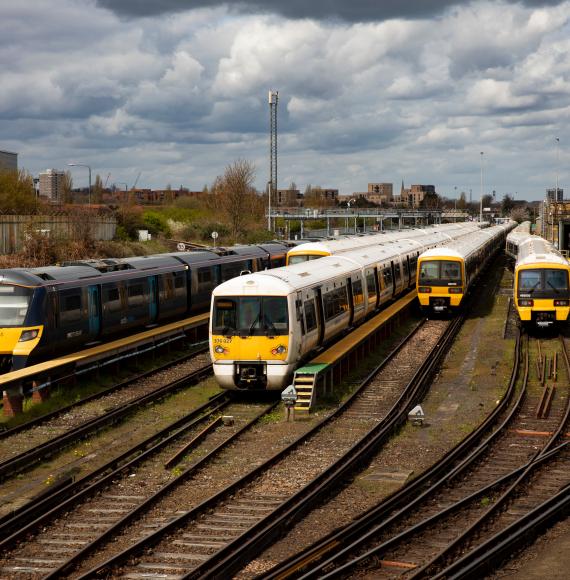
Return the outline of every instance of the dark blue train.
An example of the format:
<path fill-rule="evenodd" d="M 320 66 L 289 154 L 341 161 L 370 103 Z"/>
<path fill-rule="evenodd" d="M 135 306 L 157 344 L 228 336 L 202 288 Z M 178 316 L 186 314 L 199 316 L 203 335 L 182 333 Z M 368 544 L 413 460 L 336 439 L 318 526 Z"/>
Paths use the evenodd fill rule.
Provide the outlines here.
<path fill-rule="evenodd" d="M 219 284 L 246 271 L 253 272 L 284 265 L 288 248 L 284 243 L 273 242 L 256 246 L 236 246 L 225 250 L 180 252 L 122 259 L 88 260 L 41 268 L 0 270 L 0 372 L 16 370 L 42 360 L 76 350 L 87 345 L 172 320 L 204 312 L 209 309 L 212 289 Z"/>

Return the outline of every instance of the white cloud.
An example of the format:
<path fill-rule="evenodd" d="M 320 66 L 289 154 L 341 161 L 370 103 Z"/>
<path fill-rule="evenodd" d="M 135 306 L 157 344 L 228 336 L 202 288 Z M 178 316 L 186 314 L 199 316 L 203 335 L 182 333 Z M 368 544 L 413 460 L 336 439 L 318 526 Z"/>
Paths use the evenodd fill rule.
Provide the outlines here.
<path fill-rule="evenodd" d="M 562 136 L 570 129 L 568 106 L 570 91 L 569 2 L 538 10 L 517 4 L 478 1 L 458 6 L 433 18 L 389 20 L 359 24 L 312 20 L 290 20 L 269 14 L 235 14 L 221 6 L 125 21 L 89 0 L 54 0 L 48 4 L 25 0 L 0 6 L 4 33 L 0 40 L 0 115 L 3 125 L 0 147 L 19 150 L 21 163 L 35 173 L 47 166 L 63 166 L 75 150 L 106 174 L 106 168 L 134 177 L 144 165 L 146 184 L 157 187 L 180 182 L 199 189 L 237 156 L 257 162 L 259 188 L 266 182 L 268 116 L 267 91 L 279 89 L 280 172 L 284 180 L 336 186 L 349 193 L 364 189 L 368 180 L 413 181 L 465 187 L 467 178 L 478 184 L 478 153 L 484 143 L 489 153 L 489 181 L 501 182 L 500 172 L 521 160 L 520 169 L 511 171 L 512 189 L 539 198 L 543 192 L 533 189 L 553 173 L 551 152 L 540 144 L 549 143 L 554 132 Z M 532 149 L 533 164 L 525 163 Z"/>

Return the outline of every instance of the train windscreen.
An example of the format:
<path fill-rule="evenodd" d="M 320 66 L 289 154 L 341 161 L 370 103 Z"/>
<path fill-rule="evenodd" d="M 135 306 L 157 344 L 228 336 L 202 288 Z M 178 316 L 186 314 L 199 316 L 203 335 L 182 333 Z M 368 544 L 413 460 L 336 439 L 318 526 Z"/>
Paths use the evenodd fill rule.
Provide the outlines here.
<path fill-rule="evenodd" d="M 288 334 L 288 316 L 287 299 L 283 297 L 266 296 L 262 297 L 243 297 L 230 297 L 216 298 L 214 303 L 213 324 L 212 334 L 256 336 L 275 336 Z"/>
<path fill-rule="evenodd" d="M 292 265 L 302 263 L 311 260 L 319 259 L 325 256 L 319 255 L 312 255 L 302 254 L 300 255 L 290 255 L 288 259 L 288 265 Z"/>
<path fill-rule="evenodd" d="M 569 294 L 568 274 L 566 270 L 560 269 L 545 268 L 543 269 L 537 269 L 519 270 L 518 288 L 519 296 L 523 297 L 548 298 L 558 298 L 567 299 Z"/>
<path fill-rule="evenodd" d="M 33 291 L 32 289 L 10 285 L 0 285 L 0 326 L 20 326 L 24 324 L 25 319 Z"/>
<path fill-rule="evenodd" d="M 420 268 L 419 281 L 420 285 L 433 286 L 447 286 L 451 285 L 456 286 L 462 284 L 461 275 L 461 263 L 456 261 L 440 260 L 422 260 Z"/>

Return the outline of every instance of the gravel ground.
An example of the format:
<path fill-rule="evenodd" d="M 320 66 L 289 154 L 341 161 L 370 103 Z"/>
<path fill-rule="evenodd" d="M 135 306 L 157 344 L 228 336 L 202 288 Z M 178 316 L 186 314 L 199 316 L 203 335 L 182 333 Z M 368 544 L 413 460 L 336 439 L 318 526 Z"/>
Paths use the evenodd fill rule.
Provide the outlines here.
<path fill-rule="evenodd" d="M 57 456 L 47 460 L 26 472 L 4 482 L 0 487 L 0 516 L 27 503 L 59 477 L 67 475 L 82 477 L 160 429 L 184 415 L 220 390 L 212 378 L 201 383 L 202 387 L 193 386 L 167 398 L 162 402 L 149 405 L 125 419 L 122 423 L 78 442 Z M 161 372 L 158 376 L 141 381 L 141 389 L 148 391 L 153 390 L 176 378 L 184 376 L 207 362 L 207 355 L 199 355 L 199 359 L 194 359 Z M 81 417 L 81 408 L 68 423 L 68 430 L 72 425 L 72 421 L 80 422 L 86 419 Z M 109 407 L 99 400 L 89 405 L 97 405 L 102 413 Z M 141 395 L 134 384 L 130 389 L 131 399 Z M 122 404 L 119 400 L 114 399 L 116 405 Z M 25 437 L 25 432 L 14 437 Z"/>
<path fill-rule="evenodd" d="M 536 542 L 521 553 L 516 555 L 514 559 L 505 563 L 499 571 L 489 577 L 493 580 L 508 578 L 519 580 L 543 580 L 547 578 L 551 580 L 566 580 L 570 574 L 570 518 L 566 518 L 538 538 Z"/>

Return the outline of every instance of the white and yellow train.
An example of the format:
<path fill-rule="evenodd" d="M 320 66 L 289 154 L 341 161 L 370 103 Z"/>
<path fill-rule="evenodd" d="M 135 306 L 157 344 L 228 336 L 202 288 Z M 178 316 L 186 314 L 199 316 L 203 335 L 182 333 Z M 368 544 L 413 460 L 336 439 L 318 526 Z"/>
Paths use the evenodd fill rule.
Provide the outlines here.
<path fill-rule="evenodd" d="M 345 236 L 339 239 L 305 243 L 289 250 L 287 254 L 287 265 L 291 265 L 320 258 L 327 256 L 341 254 L 359 248 L 405 240 L 430 240 L 430 244 L 442 243 L 480 230 L 481 226 L 475 222 L 457 222 L 459 223 L 434 225 L 423 228 L 415 228 L 399 231 L 389 231 L 362 236 Z"/>
<path fill-rule="evenodd" d="M 418 240 L 408 239 L 360 248 L 310 261 L 306 261 L 286 267 L 241 276 L 223 283 L 213 291 L 210 321 L 210 353 L 216 378 L 221 386 L 228 389 L 257 389 L 280 390 L 289 384 L 295 370 L 319 348 L 362 321 L 369 315 L 415 285 L 418 256 L 427 248 L 443 243 L 438 233 Z"/>
<path fill-rule="evenodd" d="M 504 245 L 507 233 L 515 227 L 515 222 L 498 225 L 489 228 L 455 240 L 444 246 L 428 250 L 418 257 L 417 284 L 418 298 L 422 309 L 438 312 L 451 312 L 458 309 L 463 303 L 464 298 L 470 287 L 486 265 L 493 254 Z"/>
<path fill-rule="evenodd" d="M 570 311 L 570 263 L 553 245 L 539 236 L 522 233 L 515 231 L 507 237 L 507 253 L 516 259 L 514 271 L 514 303 L 521 322 L 526 325 L 544 327 L 567 322 Z"/>

